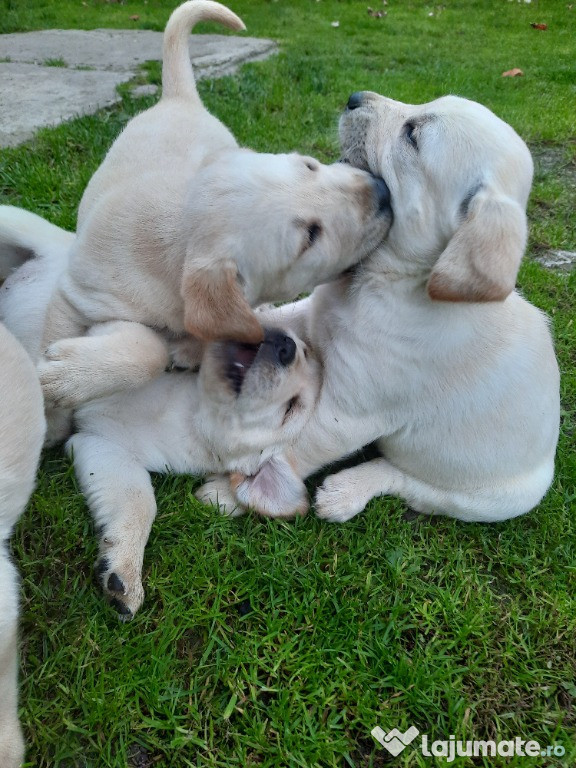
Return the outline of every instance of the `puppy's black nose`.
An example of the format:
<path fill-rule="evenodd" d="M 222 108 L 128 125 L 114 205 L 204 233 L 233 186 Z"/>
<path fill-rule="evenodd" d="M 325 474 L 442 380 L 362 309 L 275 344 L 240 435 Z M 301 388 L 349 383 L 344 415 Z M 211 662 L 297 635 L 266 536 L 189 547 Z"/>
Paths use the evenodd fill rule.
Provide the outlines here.
<path fill-rule="evenodd" d="M 375 177 L 374 181 L 375 191 L 379 211 L 385 212 L 390 210 L 391 206 L 391 197 L 389 188 L 385 181 L 379 177 Z"/>
<path fill-rule="evenodd" d="M 288 366 L 294 361 L 296 354 L 296 344 L 293 339 L 282 331 L 275 329 L 268 329 L 265 333 L 265 339 L 264 343 L 268 345 L 271 353 L 272 360 L 276 363 L 284 367 Z"/>
<path fill-rule="evenodd" d="M 347 103 L 347 109 L 352 110 L 356 109 L 362 105 L 363 99 L 363 92 L 356 92 L 351 95 Z"/>

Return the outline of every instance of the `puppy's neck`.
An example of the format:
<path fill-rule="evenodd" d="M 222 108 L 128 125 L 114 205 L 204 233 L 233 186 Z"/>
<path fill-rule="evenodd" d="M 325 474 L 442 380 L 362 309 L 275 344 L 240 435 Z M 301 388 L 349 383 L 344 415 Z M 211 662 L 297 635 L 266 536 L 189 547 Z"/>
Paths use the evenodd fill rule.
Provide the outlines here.
<path fill-rule="evenodd" d="M 250 429 L 243 426 L 241 417 L 233 412 L 229 402 L 215 400 L 213 393 L 206 391 L 201 376 L 197 376 L 195 390 L 191 400 L 191 419 L 192 433 L 190 437 L 190 451 L 196 450 L 196 445 L 209 456 L 210 466 L 205 469 L 209 473 L 238 471 L 245 475 L 252 475 L 277 451 L 281 450 L 281 445 L 255 448 L 249 441 Z"/>

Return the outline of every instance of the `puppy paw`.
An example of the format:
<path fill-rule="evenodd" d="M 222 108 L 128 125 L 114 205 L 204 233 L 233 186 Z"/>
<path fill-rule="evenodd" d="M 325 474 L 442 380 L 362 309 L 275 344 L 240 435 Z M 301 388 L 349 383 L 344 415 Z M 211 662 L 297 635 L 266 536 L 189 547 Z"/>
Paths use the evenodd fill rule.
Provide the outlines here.
<path fill-rule="evenodd" d="M 49 346 L 38 364 L 37 368 L 45 399 L 50 406 L 61 408 L 73 408 L 101 394 L 97 386 L 98 377 L 94 377 L 90 368 L 86 369 L 86 362 L 82 340 L 71 339 L 55 342 Z"/>
<path fill-rule="evenodd" d="M 213 477 L 196 490 L 195 497 L 204 504 L 216 507 L 221 514 L 231 517 L 238 517 L 245 514 L 246 510 L 239 502 L 233 494 L 228 477 L 219 475 Z"/>
<path fill-rule="evenodd" d="M 141 581 L 139 568 L 137 575 L 129 572 L 134 568 L 125 569 L 115 566 L 110 554 L 98 558 L 95 566 L 96 572 L 105 595 L 111 605 L 116 611 L 121 622 L 126 622 L 132 619 L 144 600 L 144 591 Z"/>
<path fill-rule="evenodd" d="M 346 477 L 340 477 L 346 473 L 342 472 L 326 478 L 323 484 L 316 492 L 315 507 L 317 517 L 332 522 L 346 522 L 359 513 L 364 509 L 366 501 L 355 486 L 346 481 Z"/>

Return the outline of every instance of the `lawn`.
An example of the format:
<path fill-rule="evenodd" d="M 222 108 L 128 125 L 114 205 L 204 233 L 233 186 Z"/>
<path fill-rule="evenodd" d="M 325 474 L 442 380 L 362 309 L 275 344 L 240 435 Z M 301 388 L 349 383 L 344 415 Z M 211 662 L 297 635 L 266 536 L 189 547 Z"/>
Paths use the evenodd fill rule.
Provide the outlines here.
<path fill-rule="evenodd" d="M 415 727 L 433 739 L 522 739 L 565 748 L 564 758 L 456 758 L 455 766 L 576 765 L 576 522 L 576 462 L 574 446 L 576 399 L 576 274 L 547 271 L 533 259 L 549 249 L 576 250 L 576 10 L 567 1 L 449 0 L 441 5 L 413 0 L 367 0 L 386 17 L 370 16 L 365 2 L 322 0 L 237 0 L 230 6 L 244 18 L 250 34 L 278 39 L 282 52 L 270 61 L 245 66 L 237 76 L 200 84 L 205 103 L 247 146 L 270 151 L 297 149 L 328 161 L 338 158 L 336 119 L 350 92 L 368 88 L 404 101 L 423 102 L 450 91 L 482 102 L 513 125 L 531 146 L 537 165 L 530 206 L 531 236 L 518 284 L 525 296 L 550 314 L 562 373 L 562 424 L 555 482 L 539 508 L 524 518 L 490 526 L 414 516 L 398 500 L 374 499 L 364 513 L 345 525 L 323 524 L 312 515 L 288 524 L 251 517 L 227 520 L 193 499 L 199 478 L 155 477 L 159 511 L 145 557 L 146 602 L 134 621 L 122 625 L 100 595 L 93 574 L 97 540 L 68 461 L 56 450 L 45 454 L 35 496 L 12 541 L 22 576 L 22 718 L 28 743 L 28 768 L 285 767 L 444 766 L 446 758 L 425 757 L 412 745 L 394 759 L 371 737 L 370 730 Z M 27 145 L 0 152 L 0 202 L 24 206 L 71 229 L 82 190 L 121 126 L 152 99 L 133 100 L 125 89 L 121 105 L 42 133 Z M 175 3 L 165 0 L 118 3 L 111 0 L 0 0 L 0 32 L 56 27 L 127 27 L 161 29 Z M 141 80 L 159 82 L 159 66 L 152 64 L 143 70 Z M 500 77 L 515 66 L 525 71 L 521 78 Z M 548 24 L 547 31 L 530 27 L 535 22 Z"/>

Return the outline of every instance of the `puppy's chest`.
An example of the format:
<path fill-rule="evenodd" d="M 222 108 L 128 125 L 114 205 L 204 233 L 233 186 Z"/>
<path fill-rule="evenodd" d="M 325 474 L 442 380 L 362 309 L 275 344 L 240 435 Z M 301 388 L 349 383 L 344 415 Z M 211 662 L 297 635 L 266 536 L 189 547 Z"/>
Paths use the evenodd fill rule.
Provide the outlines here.
<path fill-rule="evenodd" d="M 212 446 L 208 454 L 208 460 L 210 465 L 205 471 L 212 472 L 226 473 L 233 472 L 240 472 L 246 475 L 252 475 L 256 473 L 262 460 L 261 453 L 254 452 L 236 451 L 232 450 L 227 446 Z"/>
<path fill-rule="evenodd" d="M 172 446 L 165 457 L 165 466 L 169 471 L 180 474 L 203 475 L 209 473 L 225 471 L 220 457 L 207 446 L 198 435 L 191 431 L 177 439 L 177 435 L 173 435 Z M 177 442 L 177 450 L 174 449 Z"/>

